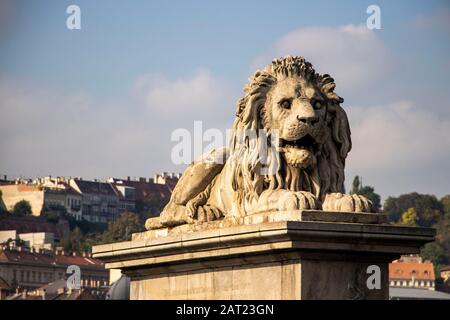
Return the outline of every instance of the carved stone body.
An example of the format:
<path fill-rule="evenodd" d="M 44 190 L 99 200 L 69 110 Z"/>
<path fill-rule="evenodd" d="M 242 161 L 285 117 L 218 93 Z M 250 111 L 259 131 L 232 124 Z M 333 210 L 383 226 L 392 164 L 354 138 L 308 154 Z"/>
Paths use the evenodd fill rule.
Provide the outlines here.
<path fill-rule="evenodd" d="M 147 220 L 146 229 L 155 229 L 189 223 L 198 223 L 225 218 L 232 222 L 243 216 L 261 212 L 304 209 L 317 209 L 347 212 L 372 212 L 372 203 L 364 196 L 344 194 L 344 170 L 346 157 L 351 148 L 350 130 L 346 113 L 340 105 L 344 100 L 334 92 L 335 82 L 329 75 L 319 75 L 304 58 L 287 56 L 274 61 L 262 71 L 257 71 L 244 89 L 245 96 L 238 101 L 231 142 L 228 148 L 216 149 L 203 156 L 188 167 L 174 189 L 171 199 L 159 217 Z"/>

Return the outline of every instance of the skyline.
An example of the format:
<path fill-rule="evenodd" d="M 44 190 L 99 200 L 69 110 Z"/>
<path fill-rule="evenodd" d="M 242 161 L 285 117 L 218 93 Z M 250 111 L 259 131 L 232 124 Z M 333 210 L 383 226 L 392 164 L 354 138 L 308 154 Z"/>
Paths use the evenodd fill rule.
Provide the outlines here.
<path fill-rule="evenodd" d="M 269 1 L 240 3 L 236 1 L 220 5 L 200 2 L 135 2 L 126 5 L 115 1 L 63 1 L 19 2 L 1 1 L 0 6 L 0 93 L 0 174 L 11 176 L 80 176 L 88 178 L 139 176 L 150 177 L 162 171 L 183 173 L 185 166 L 174 165 L 170 160 L 171 149 L 176 143 L 170 140 L 171 133 L 178 128 L 193 130 L 195 120 L 202 120 L 204 129 L 216 128 L 224 132 L 231 127 L 237 101 L 242 95 L 242 87 L 254 71 L 280 55 L 303 55 L 319 73 L 330 73 L 337 83 L 336 92 L 345 99 L 343 106 L 348 115 L 352 132 L 353 146 L 346 163 L 346 186 L 348 191 L 354 175 L 362 176 L 365 185 L 371 185 L 384 198 L 414 191 L 442 196 L 450 192 L 450 6 L 444 1 L 414 2 L 400 1 L 393 3 L 380 0 L 382 30 L 366 29 L 367 8 L 373 1 L 349 1 L 342 4 L 332 1 L 314 3 L 289 1 L 279 4 Z M 66 7 L 74 3 L 80 6 L 82 14 L 82 30 L 69 30 L 65 27 Z"/>

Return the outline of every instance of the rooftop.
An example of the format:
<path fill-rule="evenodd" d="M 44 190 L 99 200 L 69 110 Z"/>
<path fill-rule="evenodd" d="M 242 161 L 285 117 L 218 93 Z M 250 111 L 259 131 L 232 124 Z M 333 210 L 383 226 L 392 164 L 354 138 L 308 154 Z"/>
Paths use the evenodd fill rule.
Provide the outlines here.
<path fill-rule="evenodd" d="M 74 179 L 74 180 L 78 187 L 81 193 L 94 194 L 100 194 L 112 196 L 116 196 L 116 195 L 112 187 L 109 183 L 97 181 L 89 181 L 77 179 Z"/>
<path fill-rule="evenodd" d="M 417 280 L 430 280 L 434 281 L 435 277 L 433 265 L 430 261 L 418 262 L 405 262 L 397 260 L 389 264 L 389 279 L 411 279 L 413 278 Z"/>
<path fill-rule="evenodd" d="M 99 260 L 95 259 L 91 257 L 75 256 L 71 255 L 49 254 L 40 253 L 24 251 L 12 250 L 0 250 L 0 263 L 10 262 L 13 263 L 20 263 L 22 264 L 29 263 L 45 265 L 65 266 L 72 265 L 77 265 L 81 267 L 90 267 L 103 268 L 103 263 Z"/>

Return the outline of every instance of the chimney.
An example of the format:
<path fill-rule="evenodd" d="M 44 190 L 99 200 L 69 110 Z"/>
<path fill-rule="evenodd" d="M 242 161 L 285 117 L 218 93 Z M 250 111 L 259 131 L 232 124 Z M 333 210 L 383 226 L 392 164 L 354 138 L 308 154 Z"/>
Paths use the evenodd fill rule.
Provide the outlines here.
<path fill-rule="evenodd" d="M 127 176 L 127 181 L 130 181 L 130 176 Z"/>
<path fill-rule="evenodd" d="M 4 176 L 4 180 L 7 180 L 7 175 L 5 174 Z"/>
<path fill-rule="evenodd" d="M 139 177 L 139 182 L 146 182 L 146 178 L 144 177 Z"/>

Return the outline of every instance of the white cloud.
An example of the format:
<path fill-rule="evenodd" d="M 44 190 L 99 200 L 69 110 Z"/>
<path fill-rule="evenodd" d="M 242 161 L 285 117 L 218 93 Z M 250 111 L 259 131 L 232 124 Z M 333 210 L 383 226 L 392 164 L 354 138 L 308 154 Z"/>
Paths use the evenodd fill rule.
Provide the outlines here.
<path fill-rule="evenodd" d="M 361 87 L 372 81 L 379 79 L 391 66 L 391 60 L 389 51 L 379 39 L 375 31 L 371 31 L 364 25 L 350 25 L 335 27 L 308 27 L 295 30 L 287 34 L 277 41 L 270 52 L 257 58 L 254 65 L 260 67 L 269 62 L 274 56 L 293 55 L 303 56 L 314 65 L 315 69 L 320 73 L 327 73 L 334 77 L 339 87 L 348 90 L 355 87 Z"/>
<path fill-rule="evenodd" d="M 175 166 L 170 160 L 170 151 L 174 144 L 170 139 L 172 130 L 180 127 L 193 130 L 193 119 L 205 121 L 204 131 L 211 125 L 207 120 L 225 121 L 219 114 L 227 112 L 231 123 L 233 116 L 234 108 L 226 94 L 225 83 L 215 78 L 206 71 L 199 71 L 193 77 L 174 80 L 149 75 L 141 77 L 136 81 L 136 93 L 144 93 L 144 100 L 136 100 L 132 92 L 120 104 L 83 93 L 60 92 L 43 88 L 35 84 L 26 83 L 22 79 L 0 78 L 0 174 L 33 176 L 40 175 L 64 175 L 83 176 L 89 178 L 97 177 L 137 175 L 149 176 L 155 172 L 184 170 L 184 166 Z"/>
<path fill-rule="evenodd" d="M 225 81 L 215 78 L 206 70 L 198 70 L 193 76 L 189 77 L 179 78 L 172 80 L 164 76 L 155 74 L 149 74 L 139 77 L 136 82 L 134 88 L 134 92 L 136 96 L 146 107 L 148 111 L 157 113 L 164 116 L 182 116 L 194 114 L 204 116 L 204 112 L 210 112 L 219 106 L 223 106 L 224 102 L 228 101 L 227 96 L 228 87 Z M 229 111 L 233 110 L 231 104 Z"/>
<path fill-rule="evenodd" d="M 413 191 L 432 192 L 441 195 L 448 191 L 450 176 L 449 170 L 450 162 L 450 120 L 438 117 L 426 108 L 419 108 L 409 101 L 402 101 L 383 106 L 355 107 L 347 109 L 352 132 L 353 148 L 349 155 L 346 167 L 349 181 L 355 174 L 362 174 L 368 184 L 374 184 L 384 195 L 401 193 Z"/>
<path fill-rule="evenodd" d="M 402 89 L 408 84 L 407 80 L 400 84 L 392 83 L 386 86 L 395 66 L 393 55 L 380 39 L 378 30 L 368 30 L 365 25 L 348 25 L 334 28 L 330 27 L 308 27 L 295 30 L 285 35 L 275 42 L 271 50 L 255 59 L 253 66 L 260 68 L 269 62 L 273 57 L 291 54 L 303 56 L 314 65 L 317 72 L 330 74 L 336 79 L 338 93 L 350 100 L 363 102 L 360 106 L 346 107 L 352 131 L 353 148 L 346 162 L 347 187 L 355 175 L 362 175 L 365 183 L 373 186 L 383 197 L 415 191 L 442 195 L 449 192 L 450 170 L 450 120 L 433 113 L 433 109 L 418 104 L 414 101 L 404 101 L 405 91 L 397 90 L 400 85 Z M 395 102 L 385 104 L 387 89 Z M 441 14 L 439 20 L 441 24 L 446 14 Z M 421 25 L 432 23 L 429 19 Z M 378 94 L 382 89 L 385 95 Z M 365 103 L 370 100 L 370 107 Z"/>

